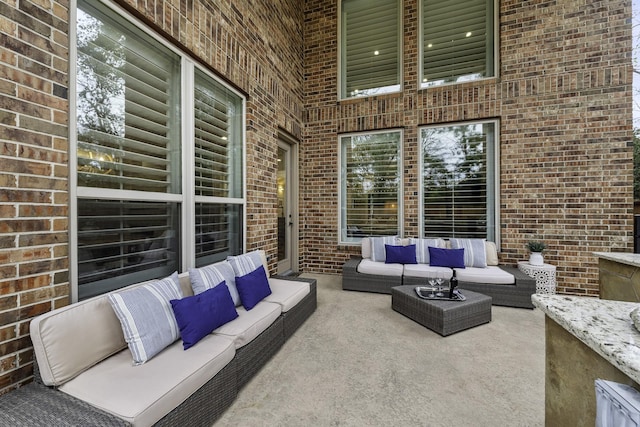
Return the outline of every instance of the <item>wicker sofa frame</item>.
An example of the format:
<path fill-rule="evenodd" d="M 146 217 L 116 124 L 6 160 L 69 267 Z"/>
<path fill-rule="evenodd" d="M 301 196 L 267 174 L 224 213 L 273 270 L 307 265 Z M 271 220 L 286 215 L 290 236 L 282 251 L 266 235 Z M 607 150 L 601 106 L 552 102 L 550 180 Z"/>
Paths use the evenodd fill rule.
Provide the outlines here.
<path fill-rule="evenodd" d="M 498 265 L 501 269 L 513 275 L 515 279 L 514 285 L 480 283 L 459 281 L 458 287 L 463 290 L 468 290 L 492 297 L 493 305 L 496 305 L 534 309 L 530 296 L 536 292 L 536 281 L 522 272 L 517 267 L 505 265 Z M 342 275 L 342 290 L 349 290 L 380 293 L 391 294 L 391 288 L 403 285 L 425 285 L 425 279 L 417 277 L 376 275 L 360 273 L 357 268 L 362 258 L 355 255 L 343 264 Z"/>
<path fill-rule="evenodd" d="M 311 291 L 297 305 L 281 315 L 275 322 L 248 344 L 238 349 L 232 361 L 192 395 L 155 424 L 157 426 L 211 426 L 234 401 L 239 391 L 271 358 L 315 310 L 317 306 L 317 285 L 315 279 L 278 277 L 284 279 L 309 282 Z M 34 362 L 34 381 L 13 391 L 0 396 L 0 425 L 23 426 L 126 426 L 130 424 L 123 420 L 42 383 L 35 359 Z"/>

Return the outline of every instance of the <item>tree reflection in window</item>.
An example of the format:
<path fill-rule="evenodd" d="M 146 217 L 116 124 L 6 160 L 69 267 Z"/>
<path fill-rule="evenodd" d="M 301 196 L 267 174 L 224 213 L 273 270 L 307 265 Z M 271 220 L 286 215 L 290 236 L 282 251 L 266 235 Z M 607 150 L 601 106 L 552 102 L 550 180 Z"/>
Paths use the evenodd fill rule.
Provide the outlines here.
<path fill-rule="evenodd" d="M 125 83 L 120 70 L 125 65 L 124 34 L 113 40 L 107 37 L 101 37 L 103 30 L 103 23 L 86 13 L 81 9 L 77 10 L 77 45 L 78 49 L 77 70 L 77 113 L 78 151 L 78 171 L 90 174 L 115 174 L 111 164 L 115 161 L 113 150 L 96 143 L 95 133 L 124 137 L 125 114 L 124 107 Z"/>
<path fill-rule="evenodd" d="M 77 126 L 78 186 L 166 193 L 177 193 L 181 192 L 180 164 L 180 58 L 172 51 L 148 35 L 114 18 L 113 13 L 103 5 L 79 2 L 77 24 L 77 69 L 76 78 L 77 100 Z"/>
<path fill-rule="evenodd" d="M 343 190 L 342 241 L 355 241 L 363 236 L 394 235 L 399 233 L 399 208 L 400 186 L 399 155 L 401 132 L 380 133 L 346 136 L 342 138 L 343 162 Z"/>
<path fill-rule="evenodd" d="M 421 137 L 423 166 L 422 171 L 424 235 L 436 237 L 463 237 L 494 238 L 494 208 L 495 192 L 493 184 L 493 167 L 494 123 L 474 123 L 452 126 L 422 128 Z"/>

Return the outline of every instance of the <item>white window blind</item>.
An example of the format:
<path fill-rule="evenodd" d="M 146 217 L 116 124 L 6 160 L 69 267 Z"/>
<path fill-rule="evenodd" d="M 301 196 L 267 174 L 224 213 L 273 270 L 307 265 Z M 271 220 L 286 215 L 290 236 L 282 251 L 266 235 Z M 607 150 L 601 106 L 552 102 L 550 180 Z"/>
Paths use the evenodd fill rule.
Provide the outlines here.
<path fill-rule="evenodd" d="M 422 85 L 427 86 L 455 82 L 465 81 L 494 76 L 494 0 L 423 0 L 422 7 Z"/>
<path fill-rule="evenodd" d="M 495 163 L 494 158 L 495 142 L 495 122 L 463 124 L 443 127 L 430 127 L 421 129 L 423 207 L 422 208 L 423 232 L 424 237 L 454 237 L 485 238 L 495 241 Z"/>
<path fill-rule="evenodd" d="M 400 55 L 401 51 L 400 38 L 400 9 L 398 0 L 342 0 L 342 29 L 341 33 L 342 53 L 341 65 L 342 93 L 343 98 L 372 95 L 400 90 Z"/>
<path fill-rule="evenodd" d="M 177 233 L 179 221 L 179 205 L 175 203 L 146 202 L 80 199 L 78 203 L 78 293 L 81 300 L 114 289 L 114 283 L 122 286 L 144 280 L 168 275 L 179 269 L 179 237 Z"/>
<path fill-rule="evenodd" d="M 212 204 L 196 203 L 196 268 L 226 259 L 230 255 L 235 255 L 242 252 L 243 230 L 242 222 L 243 214 L 242 205 L 236 204 Z"/>
<path fill-rule="evenodd" d="M 179 57 L 144 34 L 118 20 L 113 19 L 106 8 L 82 3 L 78 9 L 77 34 L 78 57 L 77 62 L 77 154 L 79 186 L 158 192 L 180 192 L 179 166 L 180 162 L 178 109 L 180 90 Z"/>
<path fill-rule="evenodd" d="M 199 196 L 195 208 L 195 243 L 196 267 L 223 260 L 229 255 L 237 254 L 242 248 L 242 211 L 242 99 L 199 70 L 196 69 L 194 91 L 194 163 L 195 195 Z M 224 202 L 219 198 L 225 198 Z"/>
<path fill-rule="evenodd" d="M 400 160 L 401 132 L 385 132 L 341 137 L 342 186 L 341 209 L 341 242 L 355 242 L 365 236 L 395 235 L 399 233 L 399 207 L 401 202 L 400 181 Z"/>
<path fill-rule="evenodd" d="M 196 195 L 203 196 L 228 197 L 241 197 L 242 193 L 241 168 L 241 124 L 242 100 L 217 82 L 200 71 L 196 70 L 194 99 L 195 129 L 195 189 Z"/>

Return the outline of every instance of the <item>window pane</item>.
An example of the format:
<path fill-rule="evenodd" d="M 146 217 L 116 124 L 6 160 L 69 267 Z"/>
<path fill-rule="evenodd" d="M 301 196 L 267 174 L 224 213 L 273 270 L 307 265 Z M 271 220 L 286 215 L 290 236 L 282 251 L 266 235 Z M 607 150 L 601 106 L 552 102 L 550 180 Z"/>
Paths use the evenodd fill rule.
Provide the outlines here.
<path fill-rule="evenodd" d="M 398 209 L 400 201 L 400 169 L 399 156 L 401 144 L 401 132 L 388 132 L 364 135 L 346 136 L 341 138 L 342 154 L 342 187 L 341 242 L 357 242 L 362 236 L 393 235 L 399 234 L 399 222 Z"/>
<path fill-rule="evenodd" d="M 80 1 L 77 20 L 77 130 L 78 144 L 77 153 L 79 186 L 172 193 L 180 193 L 180 145 L 179 100 L 180 92 L 179 57 L 115 15 L 112 11 L 96 3 L 96 7 Z"/>
<path fill-rule="evenodd" d="M 78 280 L 79 298 L 82 299 L 145 280 L 166 276 L 179 269 L 179 204 L 171 203 L 79 199 L 78 204 Z"/>
<path fill-rule="evenodd" d="M 448 0 L 423 0 L 422 7 L 423 22 L 422 33 L 422 51 L 423 55 L 422 74 L 422 87 L 447 83 L 468 81 L 494 76 L 494 10 L 494 0 L 460 0 L 455 2 Z"/>
<path fill-rule="evenodd" d="M 495 202 L 493 152 L 495 144 L 495 123 L 475 123 L 455 126 L 425 128 L 421 130 L 421 138 L 423 162 L 423 197 L 422 216 L 424 221 L 423 236 L 428 237 L 468 237 L 485 238 L 495 241 L 495 215 L 493 206 Z"/>
<path fill-rule="evenodd" d="M 342 48 L 341 74 L 342 82 L 342 97 L 366 96 L 396 91 L 400 91 L 400 9 L 398 0 L 342 0 L 341 38 Z"/>
<path fill-rule="evenodd" d="M 226 259 L 230 255 L 237 255 L 243 252 L 242 244 L 243 238 L 242 205 L 224 204 L 209 204 L 197 203 L 196 208 L 196 267 L 202 266 Z"/>
<path fill-rule="evenodd" d="M 205 196 L 228 197 L 242 198 L 242 99 L 197 69 L 195 83 L 195 189 L 196 195 Z"/>

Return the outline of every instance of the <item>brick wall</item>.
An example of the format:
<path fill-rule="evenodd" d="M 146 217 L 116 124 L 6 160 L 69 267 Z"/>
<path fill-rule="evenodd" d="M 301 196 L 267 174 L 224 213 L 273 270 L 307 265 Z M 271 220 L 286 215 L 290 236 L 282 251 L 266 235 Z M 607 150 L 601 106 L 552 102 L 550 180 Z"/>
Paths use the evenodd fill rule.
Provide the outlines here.
<path fill-rule="evenodd" d="M 21 384 L 31 375 L 33 354 L 29 337 L 29 318 L 66 304 L 69 297 L 68 268 L 68 199 L 67 168 L 68 150 L 67 132 L 68 109 L 67 91 L 68 49 L 67 3 L 45 0 L 0 2 L 0 215 L 2 219 L 0 226 L 0 391 Z"/>
<path fill-rule="evenodd" d="M 598 270 L 593 251 L 631 251 L 633 230 L 631 89 L 631 1 L 547 0 L 522 1 L 506 0 L 500 1 L 500 78 L 478 82 L 418 90 L 418 0 L 404 0 L 403 93 L 338 101 L 337 76 L 337 0 L 311 0 L 306 2 L 305 27 L 305 120 L 304 157 L 306 166 L 302 171 L 303 217 L 307 219 L 304 238 L 312 245 L 305 254 L 305 269 L 337 273 L 345 259 L 359 252 L 359 247 L 338 246 L 338 134 L 387 128 L 404 128 L 404 190 L 405 236 L 416 236 L 418 232 L 417 126 L 477 119 L 499 118 L 501 123 L 500 162 L 500 214 L 501 262 L 512 263 L 529 258 L 524 244 L 532 238 L 541 238 L 548 244 L 545 261 L 557 265 L 558 284 L 560 292 L 584 295 L 597 295 Z"/>
<path fill-rule="evenodd" d="M 0 210 L 3 220 L 0 226 L 0 395 L 31 379 L 33 352 L 28 334 L 29 320 L 39 314 L 69 303 L 70 292 L 68 276 L 68 125 L 68 2 L 46 0 L 3 0 L 0 4 L 0 172 Z M 168 39 L 192 54 L 247 95 L 247 204 L 248 218 L 247 249 L 263 248 L 275 256 L 277 245 L 276 201 L 277 137 L 279 129 L 300 140 L 302 134 L 303 94 L 302 90 L 303 66 L 303 9 L 298 0 L 240 2 L 174 1 L 132 2 L 120 4 L 147 23 Z"/>

